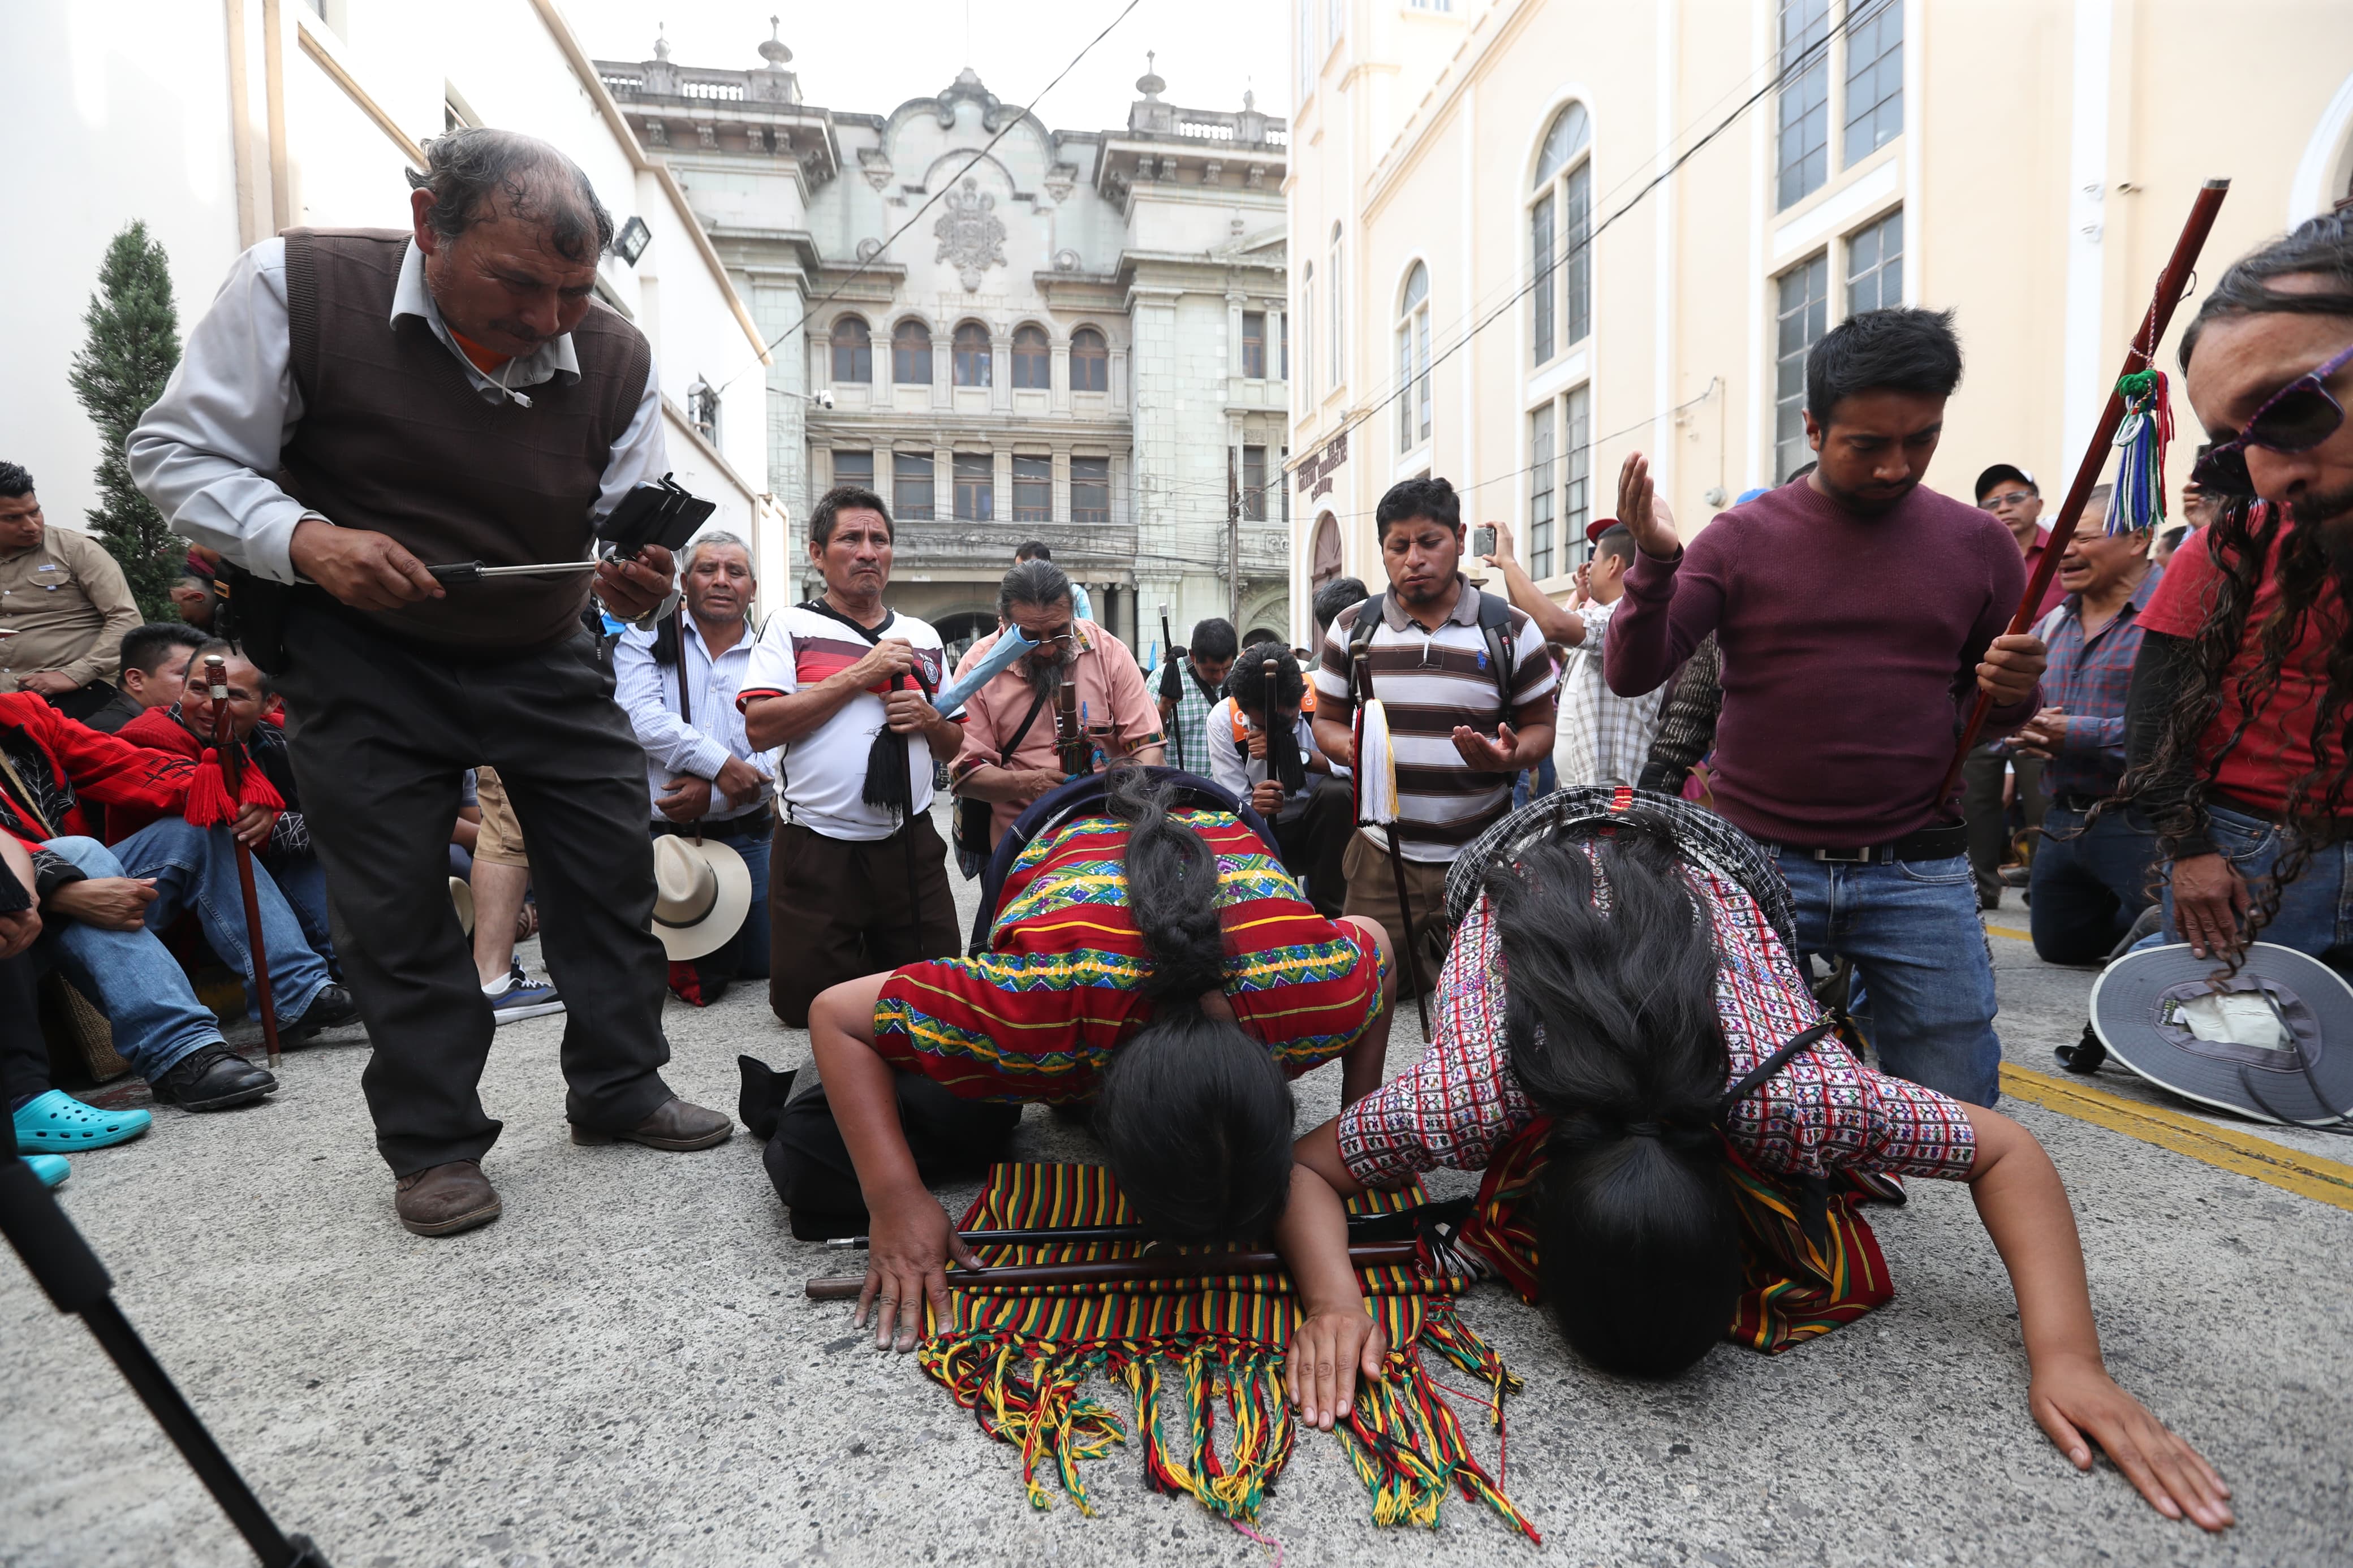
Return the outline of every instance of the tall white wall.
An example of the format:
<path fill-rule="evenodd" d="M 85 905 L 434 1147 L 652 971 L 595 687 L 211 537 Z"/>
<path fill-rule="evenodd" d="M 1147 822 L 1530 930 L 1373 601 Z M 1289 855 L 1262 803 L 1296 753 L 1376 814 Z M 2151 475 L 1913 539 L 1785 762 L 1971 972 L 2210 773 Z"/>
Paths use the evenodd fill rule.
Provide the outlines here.
<path fill-rule="evenodd" d="M 32 468 L 51 521 L 77 524 L 92 500 L 99 438 L 65 384 L 69 363 L 83 334 L 79 315 L 108 239 L 127 221 L 142 217 L 169 253 L 184 329 L 203 312 L 240 247 L 227 5 L 220 0 L 126 0 L 111 5 L 21 3 L 0 6 L 0 55 L 16 67 L 11 101 L 25 124 L 40 128 L 37 156 L 26 145 L 11 164 L 13 194 L 28 220 L 0 258 L 0 321 L 11 350 L 0 389 L 0 457 Z M 407 226 L 407 159 L 400 145 L 303 46 L 329 56 L 413 142 L 439 134 L 452 91 L 481 122 L 543 137 L 580 163 L 618 224 L 640 215 L 653 237 L 636 268 L 607 257 L 605 281 L 652 342 L 661 388 L 682 415 L 694 379 L 726 386 L 719 422 L 718 463 L 674 427 L 669 443 L 679 479 L 719 504 L 718 521 L 750 538 L 767 470 L 764 374 L 724 281 L 653 173 L 642 172 L 529 0 L 344 0 L 330 29 L 299 3 L 287 3 L 282 68 L 290 221 L 317 226 Z M 259 47 L 246 53 L 256 120 L 266 90 Z M 241 6 L 258 36 L 260 0 Z"/>
<path fill-rule="evenodd" d="M 81 318 L 108 242 L 128 222 L 141 218 L 167 252 L 184 322 L 209 301 L 237 244 L 236 194 L 227 112 L 227 46 L 224 8 L 217 4 L 95 5 L 16 3 L 0 6 L 0 58 L 9 61 L 17 150 L 8 162 L 13 238 L 0 249 L 0 340 L 7 344 L 0 384 L 0 457 L 32 470 L 49 522 L 80 527 L 96 498 L 97 433 L 68 387 L 69 367 L 86 333 Z"/>

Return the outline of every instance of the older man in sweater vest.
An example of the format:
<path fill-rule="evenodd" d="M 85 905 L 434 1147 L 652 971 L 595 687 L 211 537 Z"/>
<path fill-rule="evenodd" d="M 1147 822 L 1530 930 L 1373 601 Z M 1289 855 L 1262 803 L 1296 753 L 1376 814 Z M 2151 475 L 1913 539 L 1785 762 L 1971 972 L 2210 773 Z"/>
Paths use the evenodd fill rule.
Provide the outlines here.
<path fill-rule="evenodd" d="M 446 844 L 466 767 L 494 766 L 530 837 L 551 972 L 570 1005 L 563 1056 L 573 1142 L 692 1150 L 724 1141 L 733 1122 L 675 1097 L 662 1079 L 665 957 L 649 927 L 654 891 L 638 744 L 581 622 L 591 591 L 617 616 L 644 617 L 666 601 L 672 565 L 665 550 L 595 571 L 443 587 L 428 563 L 527 564 L 586 560 L 597 520 L 665 467 L 659 397 L 646 339 L 591 295 L 613 224 L 580 170 L 551 146 L 511 132 L 462 129 L 430 143 L 406 230 L 291 230 L 245 253 L 197 328 L 166 392 L 128 442 L 133 477 L 176 529 L 288 594 L 279 683 L 290 709 L 293 761 L 316 846 L 352 941 L 341 952 L 375 1049 L 363 1081 L 405 1227 L 446 1236 L 495 1219 L 501 1203 L 478 1163 L 500 1132 L 476 1091 L 495 1026 L 446 892 Z"/>

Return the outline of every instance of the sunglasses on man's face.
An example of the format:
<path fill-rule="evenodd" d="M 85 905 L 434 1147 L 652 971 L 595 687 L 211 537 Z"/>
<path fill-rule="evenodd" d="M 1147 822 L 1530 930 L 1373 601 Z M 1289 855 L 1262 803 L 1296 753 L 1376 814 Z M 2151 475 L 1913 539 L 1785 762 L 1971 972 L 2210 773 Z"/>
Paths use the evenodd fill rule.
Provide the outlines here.
<path fill-rule="evenodd" d="M 2249 447 L 2289 454 L 2306 452 L 2325 442 L 2341 427 L 2347 416 L 2344 408 L 2327 388 L 2328 379 L 2353 358 L 2353 345 L 2275 391 L 2235 435 L 2216 431 L 2219 439 L 2193 465 L 2190 479 L 2208 491 L 2249 498 L 2256 492 L 2245 458 Z"/>

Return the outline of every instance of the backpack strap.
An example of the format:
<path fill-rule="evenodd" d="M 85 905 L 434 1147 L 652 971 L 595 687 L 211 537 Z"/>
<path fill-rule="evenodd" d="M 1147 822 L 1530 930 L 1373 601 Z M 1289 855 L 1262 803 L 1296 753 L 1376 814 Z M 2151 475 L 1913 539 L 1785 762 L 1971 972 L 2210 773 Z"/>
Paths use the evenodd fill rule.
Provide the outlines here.
<path fill-rule="evenodd" d="M 1511 723 L 1514 710 L 1513 693 L 1515 674 L 1513 641 L 1510 631 L 1511 606 L 1507 599 L 1479 590 L 1478 622 L 1497 682 L 1501 722 Z"/>

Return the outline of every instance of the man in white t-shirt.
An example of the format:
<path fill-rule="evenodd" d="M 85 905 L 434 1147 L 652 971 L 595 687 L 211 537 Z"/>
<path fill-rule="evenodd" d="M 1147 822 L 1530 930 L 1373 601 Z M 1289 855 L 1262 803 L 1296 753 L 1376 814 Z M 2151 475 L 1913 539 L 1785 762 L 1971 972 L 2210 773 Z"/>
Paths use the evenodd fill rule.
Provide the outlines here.
<path fill-rule="evenodd" d="M 738 700 L 752 746 L 785 746 L 777 796 L 785 817 L 775 832 L 769 880 L 772 1008 L 788 1026 L 807 1027 L 809 1005 L 828 985 L 924 959 L 953 956 L 961 946 L 942 841 L 930 818 L 934 763 L 953 758 L 963 741 L 960 723 L 941 718 L 929 700 L 946 673 L 943 643 L 930 624 L 889 611 L 882 603 L 892 563 L 893 530 L 884 501 L 871 490 L 844 486 L 826 493 L 810 513 L 809 557 L 828 584 L 822 596 L 771 616 L 753 652 Z"/>

